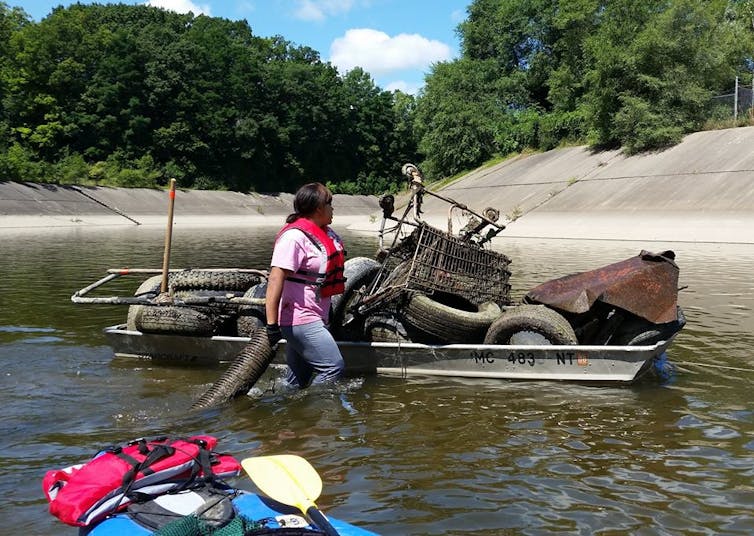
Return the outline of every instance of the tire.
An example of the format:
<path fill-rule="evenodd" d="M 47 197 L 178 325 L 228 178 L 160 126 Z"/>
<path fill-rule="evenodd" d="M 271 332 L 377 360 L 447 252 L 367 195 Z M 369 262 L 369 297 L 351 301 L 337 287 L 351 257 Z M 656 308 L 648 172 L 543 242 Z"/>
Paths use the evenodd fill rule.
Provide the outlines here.
<path fill-rule="evenodd" d="M 223 296 L 245 292 L 250 287 L 260 282 L 264 278 L 253 273 L 228 271 L 219 272 L 187 271 L 169 273 L 168 288 L 173 296 L 180 299 L 190 296 L 204 297 Z M 159 295 L 163 275 L 156 275 L 147 279 L 139 286 L 134 295 L 149 298 L 153 298 Z M 129 306 L 126 325 L 128 330 L 138 330 L 139 319 L 142 312 L 151 306 L 135 305 Z M 210 311 L 205 307 L 197 306 L 197 310 L 205 313 Z"/>
<path fill-rule="evenodd" d="M 170 275 L 170 281 L 169 285 L 171 292 L 179 290 L 216 290 L 239 291 L 244 292 L 254 285 L 258 284 L 262 280 L 262 276 L 249 272 L 225 271 L 211 272 L 195 270 L 184 270 L 186 271 L 175 272 Z"/>
<path fill-rule="evenodd" d="M 134 294 L 134 296 L 152 298 L 156 297 L 159 293 L 161 287 L 162 275 L 155 275 L 143 281 Z M 139 305 L 131 305 L 128 310 L 127 321 L 127 329 L 133 331 L 137 330 L 137 324 L 142 311 L 149 306 Z"/>
<path fill-rule="evenodd" d="M 460 296 L 447 293 L 435 292 L 432 296 L 416 293 L 411 296 L 406 304 L 400 311 L 400 318 L 410 333 L 412 328 L 423 335 L 424 340 L 418 342 L 465 343 L 475 343 L 481 341 L 490 325 L 500 314 L 500 307 L 493 302 L 486 302 L 478 306 Z"/>
<path fill-rule="evenodd" d="M 346 261 L 344 267 L 344 276 L 346 280 L 344 292 L 339 295 L 333 296 L 331 302 L 330 329 L 336 340 L 353 340 L 360 337 L 363 330 L 363 322 L 357 318 L 345 326 L 343 325 L 349 308 L 359 296 L 358 291 L 363 287 L 371 283 L 381 268 L 381 264 L 372 258 L 362 257 L 356 257 Z"/>
<path fill-rule="evenodd" d="M 169 333 L 189 335 L 209 336 L 213 333 L 214 325 L 211 317 L 199 311 L 188 307 L 166 306 L 141 306 L 144 308 L 139 315 L 136 322 L 136 328 L 143 333 Z"/>
<path fill-rule="evenodd" d="M 542 305 L 519 305 L 504 311 L 490 326 L 484 339 L 484 344 L 501 345 L 574 345 L 579 343 L 572 327 L 566 319 L 556 311 Z"/>
<path fill-rule="evenodd" d="M 193 298 L 207 298 L 211 300 L 207 304 L 213 304 L 212 298 L 240 297 L 244 296 L 244 291 L 232 290 L 205 290 L 190 289 L 186 290 L 177 290 L 171 294 L 174 300 L 185 300 Z M 225 303 L 219 302 L 215 302 L 214 305 L 226 305 Z"/>
<path fill-rule="evenodd" d="M 405 286 L 406 282 L 411 266 L 411 260 L 407 260 L 399 263 L 383 280 L 380 285 L 381 288 L 388 287 L 394 285 Z"/>
<path fill-rule="evenodd" d="M 373 315 L 367 318 L 364 323 L 364 331 L 365 339 L 370 342 L 412 342 L 406 329 L 398 318 L 388 315 Z"/>
<path fill-rule="evenodd" d="M 644 319 L 638 318 L 628 320 L 621 326 L 609 343 L 610 345 L 627 346 L 648 346 L 653 345 L 662 340 L 667 340 L 684 327 L 686 323 L 686 319 L 682 309 L 679 305 L 677 308 L 677 320 L 662 324 L 654 324 Z"/>
<path fill-rule="evenodd" d="M 239 313 L 237 321 L 237 331 L 240 336 L 250 336 L 254 330 L 265 326 L 266 322 L 266 313 L 265 306 L 261 305 L 244 305 L 239 308 Z M 243 298 L 265 298 L 267 287 L 267 282 L 265 281 L 253 286 L 244 294 Z"/>

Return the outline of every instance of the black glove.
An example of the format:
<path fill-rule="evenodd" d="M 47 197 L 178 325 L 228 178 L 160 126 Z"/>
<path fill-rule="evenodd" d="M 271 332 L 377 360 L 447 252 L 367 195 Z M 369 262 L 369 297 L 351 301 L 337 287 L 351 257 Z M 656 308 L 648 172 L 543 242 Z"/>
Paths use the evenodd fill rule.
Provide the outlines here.
<path fill-rule="evenodd" d="M 270 347 L 274 346 L 283 338 L 281 330 L 279 324 L 266 324 L 266 332 L 268 340 Z"/>

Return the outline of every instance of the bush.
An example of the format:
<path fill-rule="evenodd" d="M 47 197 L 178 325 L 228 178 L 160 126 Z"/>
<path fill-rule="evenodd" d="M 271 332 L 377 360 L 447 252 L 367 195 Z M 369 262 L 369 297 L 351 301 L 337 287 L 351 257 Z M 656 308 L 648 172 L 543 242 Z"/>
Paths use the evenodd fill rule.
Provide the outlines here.
<path fill-rule="evenodd" d="M 218 180 L 207 176 L 200 176 L 194 181 L 193 188 L 200 190 L 228 190 L 227 186 Z M 175 182 L 178 182 L 177 178 Z"/>
<path fill-rule="evenodd" d="M 552 149 L 565 142 L 577 143 L 585 141 L 587 120 L 583 112 L 579 110 L 574 111 L 560 112 L 554 112 L 540 116 L 538 136 L 538 147 L 542 150 L 546 151 Z"/>
<path fill-rule="evenodd" d="M 57 184 L 83 184 L 90 175 L 88 166 L 83 157 L 79 154 L 73 154 L 65 157 L 56 163 L 51 165 L 52 175 Z"/>
<path fill-rule="evenodd" d="M 7 180 L 22 182 L 51 182 L 49 174 L 46 173 L 46 167 L 45 163 L 36 160 L 30 152 L 17 143 L 12 143 L 5 154 L 0 154 L 0 176 Z"/>
<path fill-rule="evenodd" d="M 614 116 L 615 131 L 627 154 L 634 154 L 641 151 L 664 148 L 678 143 L 682 138 L 684 130 L 681 126 L 673 124 L 665 115 L 654 110 L 648 101 L 638 97 L 625 96 L 620 98 L 622 107 Z"/>

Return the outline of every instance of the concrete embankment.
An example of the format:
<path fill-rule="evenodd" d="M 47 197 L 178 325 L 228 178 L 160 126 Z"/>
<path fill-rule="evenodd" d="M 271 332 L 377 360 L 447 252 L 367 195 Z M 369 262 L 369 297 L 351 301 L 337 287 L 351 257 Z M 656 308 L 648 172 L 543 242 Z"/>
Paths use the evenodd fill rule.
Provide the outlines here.
<path fill-rule="evenodd" d="M 572 147 L 511 159 L 492 167 L 476 170 L 442 189 L 441 193 L 478 211 L 488 206 L 498 209 L 508 220 L 505 236 L 586 239 L 754 243 L 754 127 L 695 133 L 688 136 L 680 144 L 665 151 L 628 157 L 617 151 L 592 152 L 584 147 Z M 447 225 L 447 204 L 428 197 L 424 205 L 428 218 L 436 225 Z"/>
<path fill-rule="evenodd" d="M 438 192 L 478 211 L 490 206 L 499 210 L 506 227 L 505 236 L 583 239 L 754 243 L 754 127 L 693 133 L 677 146 L 661 152 L 631 156 L 615 151 L 592 152 L 587 147 L 571 147 L 511 159 L 494 166 L 475 170 Z M 167 193 L 159 190 L 76 187 L 0 182 L 0 228 L 58 226 L 166 224 Z M 292 209 L 292 194 L 267 195 L 201 191 L 179 191 L 176 198 L 175 225 L 201 225 L 278 224 Z M 365 196 L 335 196 L 335 224 L 352 230 L 374 232 L 379 225 L 380 213 L 376 198 Z M 424 219 L 443 228 L 447 227 L 448 205 L 427 195 L 424 206 Z M 455 221 L 454 228 L 464 223 Z"/>
<path fill-rule="evenodd" d="M 166 225 L 169 197 L 166 190 L 138 188 L 131 189 L 102 187 L 62 186 L 44 184 L 0 182 L 0 228 L 82 227 L 122 225 Z M 293 195 L 288 193 L 272 194 L 244 194 L 235 192 L 187 190 L 178 189 L 176 193 L 173 222 L 177 226 L 201 226 L 282 224 L 286 215 L 292 212 Z M 338 196 L 335 201 L 336 213 L 342 225 L 357 219 L 363 219 L 378 209 L 377 199 L 370 196 Z"/>

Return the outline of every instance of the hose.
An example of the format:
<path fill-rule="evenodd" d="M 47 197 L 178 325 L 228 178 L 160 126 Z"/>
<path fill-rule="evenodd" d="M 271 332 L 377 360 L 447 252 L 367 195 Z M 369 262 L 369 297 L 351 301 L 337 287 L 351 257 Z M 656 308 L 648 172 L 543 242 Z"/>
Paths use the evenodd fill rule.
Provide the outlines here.
<path fill-rule="evenodd" d="M 249 391 L 265 371 L 275 356 L 276 350 L 270 347 L 265 329 L 256 329 L 251 334 L 249 343 L 241 350 L 229 367 L 217 381 L 195 402 L 191 406 L 192 410 L 209 408 L 223 404 Z"/>

